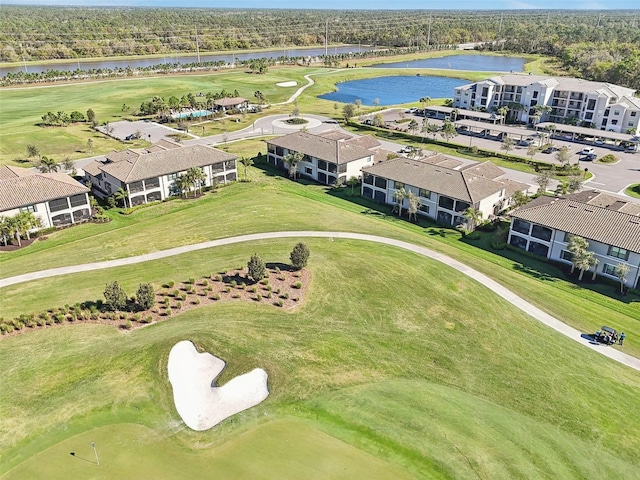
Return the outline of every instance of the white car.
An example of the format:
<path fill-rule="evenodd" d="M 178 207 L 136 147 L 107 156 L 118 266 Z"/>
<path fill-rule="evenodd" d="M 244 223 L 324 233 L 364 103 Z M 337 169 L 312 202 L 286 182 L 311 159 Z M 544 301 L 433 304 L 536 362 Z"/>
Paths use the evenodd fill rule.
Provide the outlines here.
<path fill-rule="evenodd" d="M 584 147 L 580 152 L 581 155 L 586 155 L 595 154 L 595 152 L 594 148 L 590 147 Z"/>

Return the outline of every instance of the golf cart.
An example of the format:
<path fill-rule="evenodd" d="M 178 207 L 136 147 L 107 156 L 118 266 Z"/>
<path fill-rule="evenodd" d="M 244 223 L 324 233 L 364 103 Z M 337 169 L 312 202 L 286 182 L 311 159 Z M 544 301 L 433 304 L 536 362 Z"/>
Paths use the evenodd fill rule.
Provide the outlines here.
<path fill-rule="evenodd" d="M 602 343 L 608 345 L 612 344 L 617 343 L 618 339 L 618 335 L 615 329 L 606 326 L 602 326 L 601 329 L 594 334 L 594 340 L 598 342 L 598 343 Z"/>

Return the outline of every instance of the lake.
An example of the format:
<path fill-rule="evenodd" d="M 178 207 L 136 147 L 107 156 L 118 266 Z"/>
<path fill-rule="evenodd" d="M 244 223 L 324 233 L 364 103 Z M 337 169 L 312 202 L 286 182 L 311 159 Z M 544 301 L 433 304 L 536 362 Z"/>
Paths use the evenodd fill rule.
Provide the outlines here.
<path fill-rule="evenodd" d="M 517 57 L 485 55 L 453 55 L 442 57 L 373 65 L 372 68 L 426 68 L 497 72 L 519 72 L 524 71 L 525 59 Z"/>
<path fill-rule="evenodd" d="M 39 73 L 54 69 L 62 71 L 89 70 L 93 69 L 140 68 L 169 63 L 177 63 L 184 64 L 198 62 L 197 55 L 177 56 L 168 56 L 162 57 L 138 59 L 102 60 L 71 60 L 54 64 L 48 64 L 28 63 L 11 67 L 0 68 L 0 76 L 5 76 L 10 72 L 26 71 L 30 73 Z M 265 58 L 319 56 L 324 55 L 326 48 L 284 48 L 276 50 L 255 52 L 247 52 L 237 51 L 232 53 L 211 55 L 203 53 L 199 59 L 203 62 L 223 61 L 227 63 L 232 63 L 237 60 L 245 60 L 257 58 Z M 355 45 L 329 46 L 329 54 L 335 54 L 374 50 L 376 47 Z"/>
<path fill-rule="evenodd" d="M 358 99 L 365 105 L 371 106 L 377 104 L 373 101 L 378 98 L 378 105 L 385 106 L 419 101 L 421 97 L 442 98 L 453 98 L 454 88 L 471 82 L 456 78 L 433 76 L 389 76 L 343 82 L 336 84 L 337 91 L 326 94 L 320 95 L 319 98 L 342 103 L 353 103 Z"/>

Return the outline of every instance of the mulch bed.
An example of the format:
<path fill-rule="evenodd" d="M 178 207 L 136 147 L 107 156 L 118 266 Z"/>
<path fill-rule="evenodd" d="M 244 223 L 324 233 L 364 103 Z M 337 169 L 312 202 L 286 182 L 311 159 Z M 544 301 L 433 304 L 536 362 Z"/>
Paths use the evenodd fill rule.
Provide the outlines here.
<path fill-rule="evenodd" d="M 16 243 L 11 243 L 5 246 L 4 244 L 0 244 L 0 252 L 5 251 L 3 252 L 8 252 L 15 251 L 28 246 L 32 244 L 36 239 L 35 237 L 28 240 L 21 240 L 21 244 L 20 246 Z"/>
<path fill-rule="evenodd" d="M 101 324 L 108 324 L 124 330 L 132 330 L 169 319 L 180 313 L 215 303 L 238 301 L 250 302 L 290 310 L 303 302 L 310 280 L 309 270 L 293 271 L 289 265 L 268 264 L 263 281 L 255 283 L 247 277 L 247 268 L 212 273 L 210 276 L 177 283 L 170 282 L 155 291 L 156 304 L 149 310 L 130 312 L 118 312 L 102 311 L 94 313 L 94 319 L 90 318 L 88 309 L 83 310 L 84 318 L 73 319 L 71 312 L 73 307 L 48 310 L 48 317 L 52 320 L 57 315 L 64 315 L 64 320 L 58 323 L 51 321 L 50 324 L 36 325 L 41 318 L 37 313 L 32 320 L 32 325 L 27 324 L 21 329 L 0 335 L 6 337 L 34 330 L 78 323 Z"/>

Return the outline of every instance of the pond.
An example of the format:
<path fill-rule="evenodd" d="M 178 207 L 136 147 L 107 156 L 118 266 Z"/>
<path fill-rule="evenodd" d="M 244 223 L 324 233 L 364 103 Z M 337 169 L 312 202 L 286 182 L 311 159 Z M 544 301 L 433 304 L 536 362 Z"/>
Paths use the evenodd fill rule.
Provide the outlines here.
<path fill-rule="evenodd" d="M 353 103 L 358 99 L 365 105 L 373 106 L 377 104 L 382 106 L 413 102 L 417 102 L 420 98 L 428 96 L 433 99 L 438 98 L 452 98 L 455 87 L 470 83 L 468 80 L 446 77 L 413 75 L 415 76 L 388 76 L 344 82 L 336 84 L 337 91 L 326 94 L 320 95 L 319 98 L 342 103 Z"/>
<path fill-rule="evenodd" d="M 517 57 L 485 55 L 452 55 L 443 57 L 423 59 L 410 61 L 373 65 L 372 68 L 426 68 L 497 72 L 519 72 L 524 71 L 525 59 Z"/>

